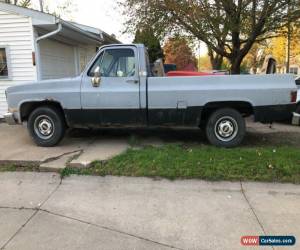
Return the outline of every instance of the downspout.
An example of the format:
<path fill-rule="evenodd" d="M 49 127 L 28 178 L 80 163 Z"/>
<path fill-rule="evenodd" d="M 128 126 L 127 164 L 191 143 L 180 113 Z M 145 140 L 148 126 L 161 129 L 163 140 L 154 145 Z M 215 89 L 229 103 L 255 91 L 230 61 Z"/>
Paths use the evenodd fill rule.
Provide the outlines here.
<path fill-rule="evenodd" d="M 100 31 L 100 37 L 102 41 L 105 41 L 105 39 L 102 31 Z"/>
<path fill-rule="evenodd" d="M 37 79 L 40 81 L 42 77 L 41 74 L 41 68 L 40 51 L 39 42 L 42 40 L 46 39 L 55 35 L 61 32 L 62 30 L 62 24 L 59 22 L 56 30 L 53 31 L 42 36 L 38 37 L 35 39 L 36 49 L 36 56 L 37 74 Z"/>
<path fill-rule="evenodd" d="M 100 31 L 99 36 L 100 34 L 101 46 L 100 44 L 99 48 L 105 44 L 105 38 L 102 31 Z M 97 52 L 98 52 L 98 51 L 97 50 Z"/>
<path fill-rule="evenodd" d="M 37 43 L 42 40 L 48 38 L 57 34 L 60 32 L 61 32 L 62 28 L 62 24 L 60 23 L 58 23 L 58 28 L 55 30 L 51 32 L 37 38 L 36 41 Z"/>

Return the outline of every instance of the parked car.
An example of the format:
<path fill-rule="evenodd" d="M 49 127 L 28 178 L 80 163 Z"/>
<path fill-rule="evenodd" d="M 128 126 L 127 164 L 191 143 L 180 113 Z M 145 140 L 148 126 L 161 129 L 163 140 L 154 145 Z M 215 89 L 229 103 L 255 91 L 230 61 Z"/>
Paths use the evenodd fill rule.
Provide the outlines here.
<path fill-rule="evenodd" d="M 297 104 L 295 112 L 293 114 L 292 124 L 295 125 L 300 125 L 300 78 L 299 76 L 296 80 L 297 90 Z"/>
<path fill-rule="evenodd" d="M 186 71 L 169 71 L 167 74 L 167 76 L 171 77 L 178 76 L 201 76 L 218 75 L 224 75 L 227 73 L 223 72 L 217 72 L 219 71 L 215 72 L 214 71 L 210 72 L 202 72 Z"/>
<path fill-rule="evenodd" d="M 27 122 L 28 131 L 37 145 L 42 146 L 56 146 L 64 136 L 66 128 L 93 128 L 117 126 L 138 126 L 199 127 L 203 128 L 210 143 L 217 146 L 232 147 L 239 145 L 244 138 L 246 129 L 244 117 L 253 115 L 254 121 L 266 123 L 283 120 L 290 119 L 295 108 L 297 95 L 295 81 L 291 75 L 220 75 L 200 76 L 152 77 L 147 51 L 143 45 L 108 45 L 102 47 L 80 76 L 73 78 L 41 81 L 7 88 L 6 93 L 9 110 L 5 117 L 8 124 L 20 124 Z"/>
<path fill-rule="evenodd" d="M 176 71 L 177 69 L 177 65 L 175 64 L 164 64 L 164 70 L 166 74 L 171 71 Z"/>
<path fill-rule="evenodd" d="M 296 79 L 297 91 L 297 102 L 296 113 L 300 114 L 300 77 Z"/>

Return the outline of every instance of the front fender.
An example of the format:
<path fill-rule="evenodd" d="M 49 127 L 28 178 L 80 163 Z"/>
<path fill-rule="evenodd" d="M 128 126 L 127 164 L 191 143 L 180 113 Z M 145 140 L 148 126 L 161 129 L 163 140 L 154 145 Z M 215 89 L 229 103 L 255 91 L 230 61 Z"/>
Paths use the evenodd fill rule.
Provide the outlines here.
<path fill-rule="evenodd" d="M 32 110 L 42 105 L 55 105 L 55 106 L 60 108 L 63 112 L 63 107 L 62 103 L 58 100 L 51 98 L 42 98 L 40 99 L 31 99 L 23 100 L 23 101 L 19 103 L 17 111 L 14 114 L 15 118 L 17 119 L 19 123 L 22 123 L 24 117 L 28 117 Z"/>

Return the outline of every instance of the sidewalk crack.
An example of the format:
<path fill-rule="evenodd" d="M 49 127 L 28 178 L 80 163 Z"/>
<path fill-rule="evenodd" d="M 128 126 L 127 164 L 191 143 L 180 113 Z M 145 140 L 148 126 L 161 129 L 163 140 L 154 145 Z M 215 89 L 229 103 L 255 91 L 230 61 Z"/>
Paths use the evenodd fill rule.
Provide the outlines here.
<path fill-rule="evenodd" d="M 15 238 L 18 233 L 19 235 L 19 233 L 32 219 L 38 212 L 38 210 L 36 210 L 26 221 L 22 226 L 21 224 L 21 226 L 8 240 L 0 249 L 0 250 L 4 250 L 7 245 Z"/>
<path fill-rule="evenodd" d="M 167 244 L 156 241 L 136 235 L 119 230 L 104 226 L 103 226 L 86 221 L 72 217 L 49 211 L 50 210 L 42 209 L 40 205 L 40 207 L 31 208 L 25 207 L 18 207 L 0 206 L 0 209 L 24 210 L 26 210 L 34 211 L 34 213 L 17 231 L 0 249 L 0 250 L 4 250 L 5 248 L 13 239 L 29 222 L 38 212 L 42 212 L 46 213 L 59 217 L 75 221 L 81 223 L 96 227 L 104 230 L 109 231 L 120 234 L 136 238 L 142 240 L 160 245 L 166 247 L 172 248 L 173 249 L 182 250 L 184 249 L 180 248 Z M 44 204 L 50 197 L 42 203 Z"/>
<path fill-rule="evenodd" d="M 156 241 L 136 235 L 129 233 L 123 232 L 123 231 L 96 224 L 86 221 L 72 217 L 63 215 L 46 210 L 39 207 L 32 208 L 22 207 L 18 207 L 0 206 L 0 209 L 24 210 L 26 210 L 34 211 L 33 215 L 17 230 L 17 231 L 0 249 L 0 250 L 4 250 L 5 248 L 13 239 L 33 218 L 38 212 L 42 212 L 46 213 L 59 217 L 71 220 L 91 226 L 99 228 L 108 231 L 140 239 L 149 242 L 157 244 L 162 246 L 167 247 L 178 250 L 182 250 L 184 249 L 180 248 L 167 244 Z"/>
<path fill-rule="evenodd" d="M 266 232 L 264 227 L 259 219 L 259 218 L 255 211 L 253 206 L 251 204 L 247 196 L 243 187 L 243 185 L 241 181 L 240 182 L 241 191 L 243 195 L 243 196 L 245 199 L 252 212 L 256 219 L 256 220 L 261 228 L 264 234 L 265 236 L 266 234 Z"/>
<path fill-rule="evenodd" d="M 179 250 L 183 250 L 184 249 L 180 248 L 164 243 L 163 243 L 146 238 L 133 234 L 129 233 L 116 229 L 111 228 L 106 226 L 103 226 L 76 218 L 64 215 L 57 213 L 52 212 L 48 210 L 42 209 L 40 209 L 38 210 L 55 216 L 56 216 L 67 219 L 76 221 L 80 223 L 86 224 L 92 226 L 103 229 L 104 230 L 109 231 L 136 238 L 153 243 L 170 248 Z"/>
<path fill-rule="evenodd" d="M 62 178 L 61 178 L 59 183 L 55 188 L 47 197 L 38 207 L 34 208 L 28 208 L 22 207 L 18 208 L 14 207 L 7 207 L 1 206 L 0 209 L 17 209 L 22 210 L 22 209 L 35 211 L 34 212 L 26 221 L 4 244 L 0 249 L 0 250 L 4 250 L 9 243 L 21 232 L 23 228 L 25 228 L 28 223 L 34 218 L 39 211 L 42 211 L 41 208 L 51 197 L 58 189 L 61 186 L 62 182 Z"/>
<path fill-rule="evenodd" d="M 240 181 L 241 192 L 252 212 L 256 219 L 256 220 L 258 223 L 265 236 L 267 235 L 266 231 L 256 212 L 255 211 L 254 207 L 251 204 L 249 200 L 243 187 L 242 181 Z M 272 246 L 270 247 L 274 250 L 274 247 Z"/>
<path fill-rule="evenodd" d="M 48 158 L 40 163 L 40 165 L 43 164 L 55 161 L 63 157 L 64 156 L 73 154 L 77 153 L 79 154 L 75 156 L 79 156 L 85 151 L 82 149 L 78 150 L 77 150 L 69 152 L 64 153 L 60 155 Z"/>

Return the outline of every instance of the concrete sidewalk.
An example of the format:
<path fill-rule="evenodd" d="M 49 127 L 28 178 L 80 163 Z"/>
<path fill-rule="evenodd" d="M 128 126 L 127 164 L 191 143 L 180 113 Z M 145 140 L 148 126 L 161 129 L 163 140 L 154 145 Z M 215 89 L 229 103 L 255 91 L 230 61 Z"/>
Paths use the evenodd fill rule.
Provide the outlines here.
<path fill-rule="evenodd" d="M 114 156 L 123 152 L 129 147 L 126 137 L 122 137 L 116 138 L 104 136 L 88 136 L 82 135 L 82 137 L 67 135 L 61 144 L 56 147 L 46 148 L 36 146 L 28 134 L 26 126 L 9 126 L 2 123 L 0 126 L 0 164 L 16 164 L 28 166 L 29 165 L 40 165 L 42 170 L 48 170 L 57 171 L 65 167 L 67 162 L 73 167 L 85 167 L 95 160 L 107 160 Z"/>
<path fill-rule="evenodd" d="M 49 173 L 0 173 L 0 249 L 115 249 L 173 249 L 226 250 L 245 249 L 240 244 L 240 238 L 244 235 L 293 235 L 299 239 L 300 235 L 300 186 L 287 184 L 236 183 L 222 182 L 215 183 L 193 180 L 172 181 L 164 180 L 154 180 L 146 178 L 72 176 L 62 180 L 57 174 Z M 288 249 L 299 249 L 299 245 Z M 273 249 L 265 247 L 261 249 Z"/>

